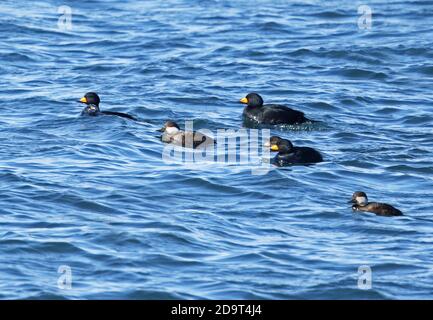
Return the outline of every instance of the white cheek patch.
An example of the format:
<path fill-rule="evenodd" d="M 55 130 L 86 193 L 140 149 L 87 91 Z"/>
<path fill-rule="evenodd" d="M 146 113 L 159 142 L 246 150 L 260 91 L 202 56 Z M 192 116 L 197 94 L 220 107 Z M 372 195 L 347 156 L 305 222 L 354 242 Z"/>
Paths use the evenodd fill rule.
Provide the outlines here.
<path fill-rule="evenodd" d="M 362 196 L 360 196 L 356 197 L 356 199 L 357 203 L 362 205 L 367 203 L 367 198 Z"/>
<path fill-rule="evenodd" d="M 172 134 L 176 134 L 179 130 L 178 128 L 174 127 L 167 127 L 165 131 L 167 132 L 165 133 Z"/>

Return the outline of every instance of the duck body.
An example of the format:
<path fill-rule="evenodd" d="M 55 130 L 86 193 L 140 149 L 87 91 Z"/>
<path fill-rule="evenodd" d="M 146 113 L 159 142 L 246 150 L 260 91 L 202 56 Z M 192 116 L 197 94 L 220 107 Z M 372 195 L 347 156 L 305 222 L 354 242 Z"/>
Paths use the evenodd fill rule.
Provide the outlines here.
<path fill-rule="evenodd" d="M 401 216 L 404 214 L 400 210 L 396 208 L 391 205 L 384 203 L 372 202 L 368 202 L 367 196 L 364 192 L 358 191 L 352 195 L 352 199 L 348 203 L 353 203 L 352 208 L 353 211 L 360 211 L 373 213 L 380 216 Z"/>
<path fill-rule="evenodd" d="M 293 109 L 283 105 L 273 104 L 263 104 L 263 100 L 261 96 L 256 93 L 250 93 L 244 98 L 240 100 L 240 102 L 247 105 L 243 111 L 243 120 L 245 124 L 252 123 L 259 126 L 260 124 L 267 125 L 289 125 L 300 124 L 308 122 L 316 122 L 305 117 L 303 112 Z"/>
<path fill-rule="evenodd" d="M 81 115 L 82 116 L 96 116 L 100 115 L 101 112 L 98 105 L 90 104 L 89 104 L 82 110 Z"/>
<path fill-rule="evenodd" d="M 161 141 L 175 145 L 183 147 L 189 147 L 195 149 L 202 148 L 216 143 L 215 140 L 208 136 L 207 136 L 200 132 L 196 131 L 182 131 L 176 123 L 172 121 L 166 121 L 165 126 L 158 131 L 162 132 Z"/>
<path fill-rule="evenodd" d="M 391 205 L 384 203 L 370 202 L 365 205 L 360 205 L 356 204 L 351 207 L 355 211 L 361 211 L 375 213 L 376 215 L 383 216 L 402 216 L 403 214 L 402 212 Z"/>
<path fill-rule="evenodd" d="M 306 118 L 303 112 L 292 109 L 283 105 L 272 104 L 268 104 L 260 107 L 252 107 L 246 106 L 243 111 L 243 121 L 246 122 L 251 121 L 257 124 L 274 125 L 280 125 L 289 124 L 287 125 L 301 124 L 306 122 L 310 122 L 310 120 Z"/>
<path fill-rule="evenodd" d="M 278 154 L 272 159 L 271 163 L 277 166 L 281 167 L 296 164 L 310 164 L 324 161 L 322 155 L 316 150 L 312 148 L 308 147 L 295 147 L 289 140 L 281 138 L 277 136 L 272 136 L 269 141 L 265 146 L 270 148 L 271 151 L 278 152 Z"/>
<path fill-rule="evenodd" d="M 120 112 L 110 111 L 100 111 L 100 114 L 104 115 L 115 116 L 125 118 L 131 120 L 137 121 L 138 120 L 134 117 L 128 114 Z"/>
<path fill-rule="evenodd" d="M 137 119 L 134 117 L 128 114 L 119 112 L 109 111 L 101 111 L 99 107 L 100 99 L 98 95 L 96 93 L 92 92 L 88 92 L 84 97 L 79 100 L 80 103 L 82 103 L 86 104 L 85 108 L 81 111 L 81 116 L 94 116 L 105 115 L 116 116 L 136 121 Z"/>
<path fill-rule="evenodd" d="M 316 150 L 312 148 L 308 147 L 293 147 L 290 152 L 279 152 L 272 161 L 272 163 L 280 167 L 295 164 L 305 164 L 318 163 L 323 161 L 322 155 Z"/>

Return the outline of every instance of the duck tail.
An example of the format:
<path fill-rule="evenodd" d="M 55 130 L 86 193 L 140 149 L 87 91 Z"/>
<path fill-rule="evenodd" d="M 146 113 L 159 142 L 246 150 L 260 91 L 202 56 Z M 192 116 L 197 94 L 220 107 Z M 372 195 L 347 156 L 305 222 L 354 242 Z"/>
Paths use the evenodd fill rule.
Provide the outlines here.
<path fill-rule="evenodd" d="M 316 123 L 321 123 L 321 121 L 315 120 L 310 119 L 306 118 L 306 121 L 313 124 Z"/>

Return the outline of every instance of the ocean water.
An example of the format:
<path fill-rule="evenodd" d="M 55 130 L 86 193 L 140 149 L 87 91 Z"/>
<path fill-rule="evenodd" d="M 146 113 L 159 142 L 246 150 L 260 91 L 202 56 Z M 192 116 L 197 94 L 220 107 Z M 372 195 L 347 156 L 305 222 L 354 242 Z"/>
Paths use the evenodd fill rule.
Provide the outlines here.
<path fill-rule="evenodd" d="M 97 299 L 429 299 L 433 298 L 433 123 L 433 44 L 433 1 L 225 1 L 204 1 L 171 0 L 163 1 L 45 1 L 1 0 L 0 13 L 0 299 Z M 195 129 L 241 129 L 242 107 L 237 101 L 251 91 L 259 92 L 267 102 L 285 103 L 305 112 L 308 117 L 324 122 L 319 128 L 287 128 L 270 131 L 301 145 L 317 148 L 324 156 L 325 162 L 312 166 L 272 168 L 266 174 L 256 175 L 251 171 L 262 159 L 247 165 L 203 163 L 190 166 L 163 161 L 164 147 L 154 131 L 170 118 L 184 125 L 184 120 L 194 120 Z M 354 214 L 347 203 L 353 191 L 364 190 L 371 200 L 391 203 L 404 212 L 405 217 L 389 218 L 366 214 Z M 128 112 L 139 118 L 138 123 L 114 117 L 79 117 L 82 106 L 75 102 L 88 91 L 97 91 L 101 97 L 101 109 Z M 362 265 L 371 268 L 371 286 L 364 286 L 357 269 Z M 365 3 L 372 9 L 372 21 L 361 16 Z"/>

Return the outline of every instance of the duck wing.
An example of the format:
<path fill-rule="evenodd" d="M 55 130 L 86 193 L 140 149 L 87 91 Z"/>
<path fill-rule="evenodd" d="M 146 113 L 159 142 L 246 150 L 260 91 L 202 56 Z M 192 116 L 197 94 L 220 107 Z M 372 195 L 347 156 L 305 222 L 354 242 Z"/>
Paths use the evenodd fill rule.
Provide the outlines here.
<path fill-rule="evenodd" d="M 109 115 L 121 117 L 136 121 L 138 120 L 134 117 L 128 114 L 119 112 L 109 111 L 101 111 L 101 113 L 105 115 Z"/>
<path fill-rule="evenodd" d="M 187 142 L 188 143 L 188 147 L 191 147 L 191 143 L 192 141 L 192 146 L 194 149 L 198 147 L 203 145 L 214 144 L 214 140 L 211 138 L 199 132 L 195 131 L 191 132 L 185 132 L 183 136 L 183 140 L 182 144 L 185 148 Z"/>
<path fill-rule="evenodd" d="M 283 105 L 269 104 L 262 107 L 263 110 L 262 115 L 262 120 L 264 123 L 275 124 L 296 124 L 303 123 L 309 120 L 305 116 L 303 112 L 295 110 Z"/>
<path fill-rule="evenodd" d="M 369 203 L 365 206 L 361 207 L 367 209 L 363 211 L 367 211 L 372 212 L 377 215 L 386 216 L 400 216 L 404 214 L 399 210 L 392 206 L 388 204 L 382 203 L 378 203 L 372 202 L 374 203 Z"/>
<path fill-rule="evenodd" d="M 280 152 L 275 158 L 277 165 L 282 166 L 294 164 L 307 164 L 320 162 L 324 161 L 321 155 L 317 150 L 307 147 L 294 147 L 291 153 L 281 154 Z"/>
<path fill-rule="evenodd" d="M 313 163 L 322 162 L 323 158 L 321 154 L 316 150 L 312 148 L 308 147 L 295 147 L 296 152 L 295 152 L 297 155 L 303 162 L 308 163 Z"/>

